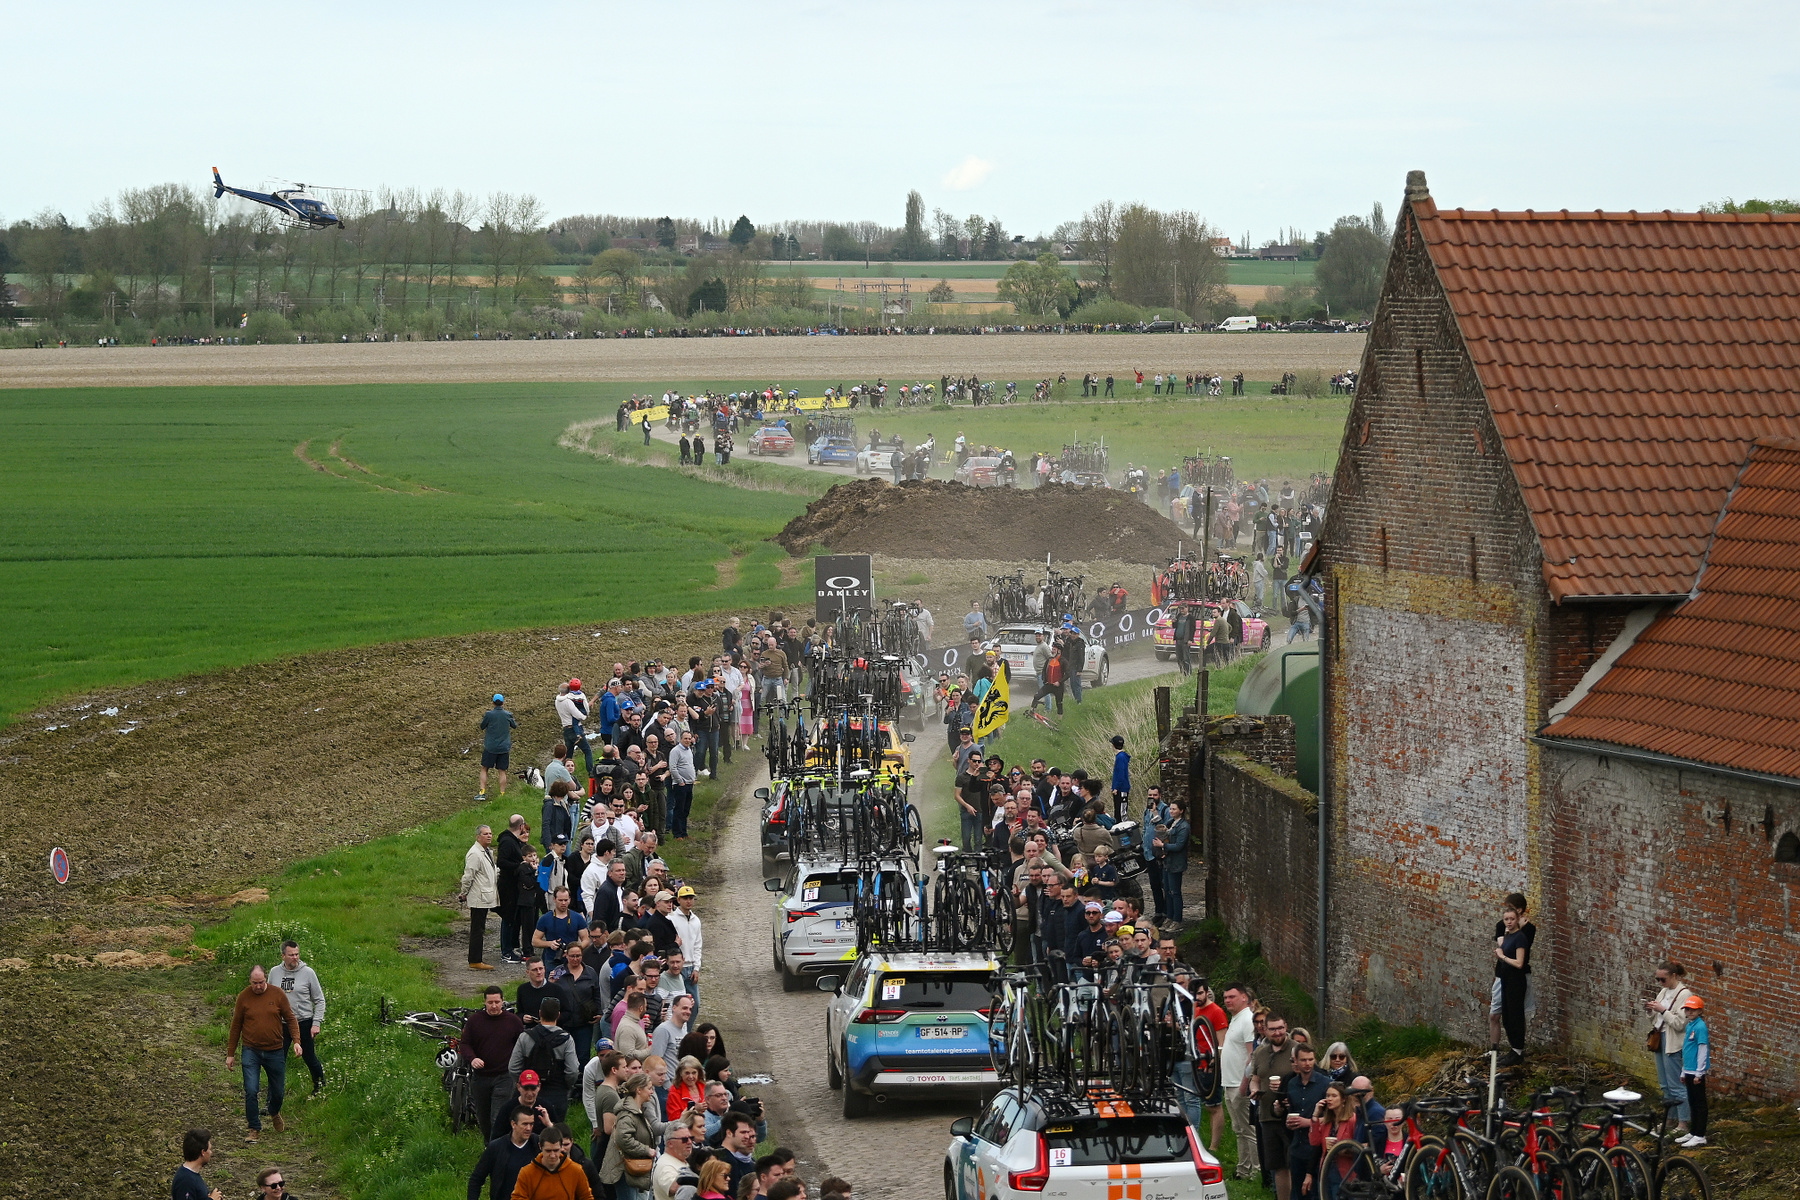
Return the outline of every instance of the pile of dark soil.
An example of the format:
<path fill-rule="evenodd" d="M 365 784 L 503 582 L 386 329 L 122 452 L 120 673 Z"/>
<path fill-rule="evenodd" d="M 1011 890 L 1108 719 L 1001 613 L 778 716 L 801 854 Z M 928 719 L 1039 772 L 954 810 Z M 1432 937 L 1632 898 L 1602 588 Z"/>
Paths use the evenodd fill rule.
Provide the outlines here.
<path fill-rule="evenodd" d="M 910 481 L 895 486 L 876 479 L 837 485 L 786 526 L 775 539 L 792 554 L 803 555 L 818 546 L 839 553 L 877 553 L 912 557 L 1009 559 L 1042 558 L 1047 552 L 1059 560 L 1105 558 L 1155 565 L 1165 564 L 1186 533 L 1138 497 L 1119 491 L 1052 484 L 1038 489 L 974 488 L 954 482 Z"/>

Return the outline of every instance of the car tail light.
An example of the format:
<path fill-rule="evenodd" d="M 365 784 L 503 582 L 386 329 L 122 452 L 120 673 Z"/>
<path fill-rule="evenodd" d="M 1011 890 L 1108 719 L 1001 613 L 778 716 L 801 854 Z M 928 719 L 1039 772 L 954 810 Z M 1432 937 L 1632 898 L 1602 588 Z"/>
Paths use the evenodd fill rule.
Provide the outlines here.
<path fill-rule="evenodd" d="M 1046 1141 L 1041 1133 L 1036 1137 L 1036 1161 L 1033 1168 L 1026 1172 L 1009 1172 L 1008 1183 L 1010 1188 L 1017 1191 L 1029 1191 L 1040 1192 L 1044 1190 L 1049 1180 L 1049 1167 Z"/>
<path fill-rule="evenodd" d="M 887 1023 L 897 1021 L 906 1016 L 906 1010 L 867 1009 L 856 1016 L 856 1023 L 864 1024 Z"/>
<path fill-rule="evenodd" d="M 788 911 L 786 915 L 787 922 L 791 924 L 807 916 L 813 915 L 812 913 L 803 910 L 799 911 Z"/>
<path fill-rule="evenodd" d="M 1222 1165 L 1207 1160 L 1194 1128 L 1190 1125 L 1187 1130 L 1187 1134 L 1196 1167 L 1199 1182 L 1203 1184 L 1215 1184 L 1224 1182 Z"/>

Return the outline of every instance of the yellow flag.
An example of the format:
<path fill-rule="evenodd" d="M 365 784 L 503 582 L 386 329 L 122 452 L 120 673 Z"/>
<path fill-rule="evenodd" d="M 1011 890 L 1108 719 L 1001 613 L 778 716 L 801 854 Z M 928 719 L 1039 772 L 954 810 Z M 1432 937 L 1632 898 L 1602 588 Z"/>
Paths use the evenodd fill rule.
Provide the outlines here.
<path fill-rule="evenodd" d="M 973 725 L 973 736 L 977 741 L 1000 729 L 1007 723 L 1010 713 L 1008 672 L 1001 663 L 992 684 L 977 707 Z"/>

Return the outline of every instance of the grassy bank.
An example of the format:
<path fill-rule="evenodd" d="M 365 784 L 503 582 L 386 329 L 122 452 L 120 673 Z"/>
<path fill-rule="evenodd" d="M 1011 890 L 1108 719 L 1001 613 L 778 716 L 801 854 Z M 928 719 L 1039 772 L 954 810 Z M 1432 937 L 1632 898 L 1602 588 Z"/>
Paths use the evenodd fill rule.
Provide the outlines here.
<path fill-rule="evenodd" d="M 289 1109 L 293 1127 L 324 1155 L 340 1192 L 364 1200 L 423 1200 L 461 1193 L 480 1148 L 478 1133 L 451 1134 L 432 1042 L 377 1021 L 382 996 L 405 1010 L 478 1003 L 478 996 L 452 994 L 438 982 L 432 960 L 400 950 L 403 940 L 463 937 L 467 924 L 453 903 L 462 860 L 479 823 L 502 829 L 511 811 L 535 813 L 542 796 L 526 789 L 439 821 L 295 864 L 268 882 L 269 902 L 242 909 L 196 938 L 218 958 L 195 979 L 213 1005 L 214 1021 L 206 1032 L 213 1043 L 223 1043 L 233 998 L 252 964 L 274 962 L 282 939 L 294 938 L 327 988 L 330 1016 L 319 1043 L 330 1083 L 326 1098 Z M 673 874 L 697 879 L 712 839 L 715 809 L 735 778 L 729 772 L 724 779 L 699 783 L 692 818 L 695 835 L 666 854 Z M 585 1143 L 588 1125 L 577 1093 L 567 1119 Z M 304 1068 L 290 1068 L 290 1097 L 304 1092 Z M 737 770 L 752 769 L 756 756 L 740 755 Z M 489 919 L 490 946 L 498 927 Z"/>

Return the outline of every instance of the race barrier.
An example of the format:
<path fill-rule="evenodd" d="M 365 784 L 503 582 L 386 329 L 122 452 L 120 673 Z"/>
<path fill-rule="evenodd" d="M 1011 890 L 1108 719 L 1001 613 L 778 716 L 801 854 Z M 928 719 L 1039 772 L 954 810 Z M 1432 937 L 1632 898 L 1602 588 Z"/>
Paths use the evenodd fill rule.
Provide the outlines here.
<path fill-rule="evenodd" d="M 1155 625 L 1165 614 L 1161 607 L 1131 610 L 1083 622 L 1081 628 L 1089 643 L 1101 645 L 1110 650 L 1152 637 Z M 915 655 L 914 662 L 922 673 L 961 670 L 969 645 L 965 641 L 932 647 L 923 656 Z M 1028 624 L 1032 622 L 1009 622 L 1006 624 Z"/>

